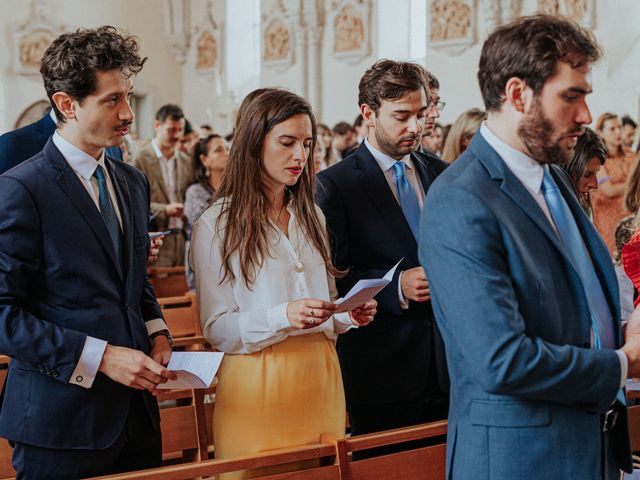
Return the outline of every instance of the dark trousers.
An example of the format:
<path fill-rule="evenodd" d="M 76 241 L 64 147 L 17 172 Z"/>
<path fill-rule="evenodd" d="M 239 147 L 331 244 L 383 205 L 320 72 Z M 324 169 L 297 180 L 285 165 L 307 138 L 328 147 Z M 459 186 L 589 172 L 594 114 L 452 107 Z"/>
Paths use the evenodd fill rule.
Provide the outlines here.
<path fill-rule="evenodd" d="M 152 422 L 150 415 L 140 392 L 136 391 L 133 395 L 129 412 L 123 431 L 112 446 L 102 450 L 56 449 L 43 448 L 15 442 L 12 463 L 17 472 L 17 480 L 70 480 L 155 467 L 160 466 L 162 459 L 162 445 L 159 427 Z"/>
<path fill-rule="evenodd" d="M 393 403 L 377 403 L 362 405 L 347 403 L 352 436 L 359 435 L 447 419 L 448 415 L 449 399 L 448 394 L 441 393 L 433 381 L 418 398 L 410 401 Z M 428 439 L 372 449 L 361 452 L 355 452 L 353 458 L 357 460 L 441 443 L 446 442 L 446 436 L 439 436 Z"/>

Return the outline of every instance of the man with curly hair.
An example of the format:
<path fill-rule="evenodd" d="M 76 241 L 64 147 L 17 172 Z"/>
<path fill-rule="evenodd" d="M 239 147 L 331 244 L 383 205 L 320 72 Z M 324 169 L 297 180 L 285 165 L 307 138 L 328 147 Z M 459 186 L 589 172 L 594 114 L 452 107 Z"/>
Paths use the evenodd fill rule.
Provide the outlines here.
<path fill-rule="evenodd" d="M 171 353 L 171 339 L 145 272 L 148 252 L 149 185 L 142 172 L 105 154 L 105 148 L 120 144 L 134 118 L 129 103 L 133 76 L 141 70 L 145 60 L 139 56 L 137 39 L 119 34 L 112 26 L 79 31 L 58 36 L 44 54 L 40 68 L 47 94 L 58 122 L 58 129 L 39 154 L 0 176 L 0 342 L 0 351 L 12 357 L 0 412 L 0 436 L 10 439 L 14 446 L 13 463 L 19 479 L 72 479 L 157 466 L 162 461 L 158 405 L 152 394 L 158 385 L 176 376 L 165 368 Z"/>

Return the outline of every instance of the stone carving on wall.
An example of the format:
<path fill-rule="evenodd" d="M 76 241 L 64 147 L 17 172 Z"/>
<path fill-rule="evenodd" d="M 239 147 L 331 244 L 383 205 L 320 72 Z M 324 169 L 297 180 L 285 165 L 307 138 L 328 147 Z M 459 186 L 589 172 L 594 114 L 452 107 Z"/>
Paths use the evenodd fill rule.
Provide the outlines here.
<path fill-rule="evenodd" d="M 333 54 L 335 58 L 341 59 L 353 64 L 357 63 L 364 58 L 369 56 L 371 48 L 370 44 L 371 18 L 371 0 L 333 0 L 332 7 L 332 18 L 329 24 L 333 29 L 332 33 L 333 41 Z"/>
<path fill-rule="evenodd" d="M 263 27 L 262 34 L 262 62 L 266 67 L 273 68 L 279 71 L 286 71 L 294 62 L 294 29 L 287 10 L 282 1 L 278 0 L 262 16 L 262 23 Z"/>
<path fill-rule="evenodd" d="M 186 61 L 188 51 L 190 43 L 190 3 L 186 0 L 164 0 L 165 12 L 165 39 L 177 63 L 183 65 Z"/>
<path fill-rule="evenodd" d="M 522 6 L 523 0 L 486 0 L 478 3 L 477 25 L 478 25 L 476 34 L 481 38 L 486 38 L 495 28 L 516 18 L 522 15 Z"/>
<path fill-rule="evenodd" d="M 476 42 L 476 23 L 477 9 L 476 0 L 434 0 L 431 2 L 430 15 L 430 46 L 433 48 L 442 49 L 454 54 L 460 53 Z"/>
<path fill-rule="evenodd" d="M 203 75 L 214 76 L 222 71 L 220 54 L 222 45 L 222 33 L 220 28 L 212 15 L 212 6 L 210 0 L 207 3 L 207 13 L 204 17 L 202 22 L 195 30 L 194 37 L 196 38 L 194 47 L 195 49 L 195 63 L 194 67 L 196 72 Z"/>
<path fill-rule="evenodd" d="M 594 28 L 594 17 L 595 9 L 594 0 L 538 0 L 538 12 L 553 15 L 563 15 L 572 19 L 586 27 Z"/>
<path fill-rule="evenodd" d="M 39 74 L 40 62 L 44 53 L 53 40 L 56 37 L 65 30 L 63 26 L 56 26 L 48 19 L 51 17 L 48 7 L 43 0 L 32 0 L 30 7 L 31 9 L 31 15 L 29 20 L 19 25 L 13 27 L 14 65 L 14 69 L 15 73 L 27 75 L 35 75 Z"/>

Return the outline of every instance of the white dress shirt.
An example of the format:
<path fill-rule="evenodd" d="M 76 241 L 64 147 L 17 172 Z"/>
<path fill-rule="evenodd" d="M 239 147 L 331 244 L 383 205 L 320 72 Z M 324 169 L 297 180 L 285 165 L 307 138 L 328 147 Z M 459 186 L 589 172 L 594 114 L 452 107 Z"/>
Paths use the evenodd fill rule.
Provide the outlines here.
<path fill-rule="evenodd" d="M 274 226 L 268 233 L 271 250 L 257 273 L 254 283 L 247 287 L 241 273 L 238 252 L 231 257 L 231 269 L 236 279 L 220 281 L 223 276 L 220 248 L 225 226 L 221 220 L 220 230 L 216 231 L 216 223 L 221 211 L 222 200 L 218 200 L 202 214 L 194 226 L 191 239 L 190 263 L 195 275 L 203 335 L 214 347 L 224 352 L 234 354 L 246 354 L 258 351 L 292 336 L 321 332 L 332 340 L 338 334 L 355 327 L 348 313 L 337 314 L 317 327 L 301 330 L 293 328 L 289 322 L 286 311 L 289 302 L 304 298 L 315 298 L 327 301 L 337 299 L 337 292 L 334 279 L 328 274 L 321 256 L 308 241 L 296 218 L 291 205 L 287 207 L 290 217 L 288 228 L 289 238 Z M 293 267 L 299 257 L 304 264 L 304 271 L 298 273 Z M 316 211 L 323 218 L 317 206 Z"/>
<path fill-rule="evenodd" d="M 523 185 L 540 207 L 557 234 L 557 229 L 545 200 L 542 190 L 542 184 L 544 173 L 544 169 L 549 167 L 547 166 L 543 167 L 540 163 L 518 150 L 505 143 L 494 134 L 487 126 L 484 121 L 480 128 L 480 133 L 490 146 L 498 153 L 509 169 Z M 621 388 L 625 385 L 628 369 L 628 360 L 625 354 L 619 350 L 615 350 L 620 360 L 621 370 Z M 593 331 L 591 331 L 591 343 L 593 347 Z"/>
<path fill-rule="evenodd" d="M 117 198 L 110 175 L 105 163 L 104 149 L 98 160 L 76 147 L 61 136 L 56 129 L 53 136 L 52 140 L 91 197 L 97 209 L 99 210 L 99 189 L 97 180 L 93 175 L 99 164 L 104 169 L 108 192 L 122 232 L 122 221 Z M 70 378 L 69 382 L 85 388 L 91 388 L 107 345 L 106 341 L 89 336 L 87 336 L 78 362 Z M 159 318 L 146 323 L 147 330 L 150 335 L 158 331 L 168 329 L 163 319 Z"/>
<path fill-rule="evenodd" d="M 182 199 L 179 199 L 176 189 L 176 163 L 178 160 L 178 153 L 177 148 L 174 152 L 173 156 L 170 158 L 165 157 L 158 145 L 155 139 L 152 139 L 151 145 L 157 157 L 164 182 L 169 194 L 169 199 L 170 203 L 182 202 Z M 168 220 L 168 228 L 173 229 L 183 229 L 183 222 L 181 218 L 171 216 Z"/>
<path fill-rule="evenodd" d="M 396 201 L 400 204 L 394 166 L 399 161 L 378 150 L 369 143 L 366 137 L 364 143 L 376 161 L 383 172 Z M 410 155 L 406 155 L 400 160 L 406 164 L 405 175 L 410 184 L 417 196 L 420 209 L 422 211 L 425 195 L 424 190 Z M 402 276 L 403 272 L 400 272 L 398 279 L 398 296 L 401 309 L 409 309 L 409 303 L 403 294 L 401 284 Z"/>

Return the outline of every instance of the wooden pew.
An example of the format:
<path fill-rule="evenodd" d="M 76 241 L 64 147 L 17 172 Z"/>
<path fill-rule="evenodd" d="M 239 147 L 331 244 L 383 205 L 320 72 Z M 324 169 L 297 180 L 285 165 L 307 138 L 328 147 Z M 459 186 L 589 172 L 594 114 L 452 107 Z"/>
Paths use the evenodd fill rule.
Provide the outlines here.
<path fill-rule="evenodd" d="M 178 465 L 94 478 L 93 480 L 142 480 L 183 480 L 198 477 L 207 478 L 214 475 L 242 470 L 259 468 L 316 459 L 324 460 L 324 465 L 312 468 L 291 472 L 255 477 L 253 479 L 266 480 L 340 480 L 340 470 L 338 465 L 333 462 L 336 453 L 334 445 L 319 443 L 317 444 L 278 450 L 254 456 L 242 457 L 226 460 L 210 460 L 202 462 L 194 462 Z"/>
<path fill-rule="evenodd" d="M 629 430 L 631 445 L 631 449 L 634 453 L 640 451 L 640 405 L 636 405 L 628 407 L 628 412 Z"/>
<path fill-rule="evenodd" d="M 0 437 L 0 479 L 10 478 L 15 477 L 15 471 L 12 466 L 11 459 L 13 451 L 6 439 Z M 4 384 L 7 376 L 10 359 L 7 355 L 0 355 L 0 391 L 4 388 Z"/>
<path fill-rule="evenodd" d="M 196 296 L 192 291 L 182 296 L 170 297 L 159 297 L 158 302 L 162 310 L 165 321 L 174 339 L 174 347 L 178 347 L 193 350 L 204 350 L 207 343 L 202 334 L 199 310 Z"/>
<path fill-rule="evenodd" d="M 441 421 L 432 423 L 363 435 L 335 441 L 342 480 L 444 480 L 446 469 L 446 443 L 431 446 L 416 448 L 409 450 L 355 461 L 351 459 L 350 453 L 412 441 L 445 435 L 447 431 L 447 421 Z M 320 439 L 326 442 L 329 438 L 325 436 Z"/>
<path fill-rule="evenodd" d="M 148 277 L 149 281 L 154 288 L 156 297 L 166 297 L 181 296 L 186 294 L 188 290 L 186 279 L 185 266 L 177 267 L 152 267 L 148 269 Z"/>
<path fill-rule="evenodd" d="M 208 459 L 207 448 L 206 416 L 204 408 L 204 390 L 174 390 L 161 393 L 158 397 L 159 401 L 188 399 L 190 404 L 182 405 L 186 402 L 178 402 L 178 405 L 160 409 L 163 459 L 164 464 L 173 464 L 181 462 L 199 461 Z"/>

